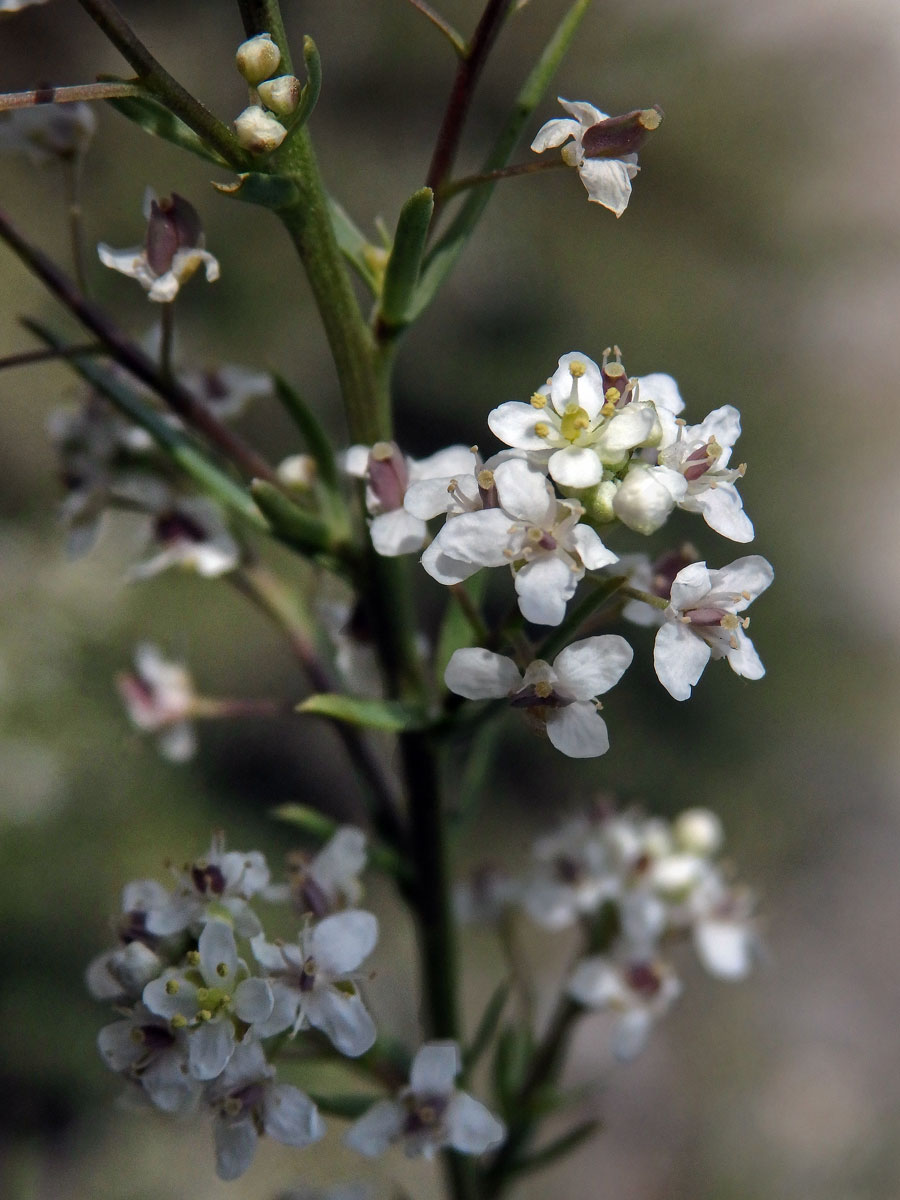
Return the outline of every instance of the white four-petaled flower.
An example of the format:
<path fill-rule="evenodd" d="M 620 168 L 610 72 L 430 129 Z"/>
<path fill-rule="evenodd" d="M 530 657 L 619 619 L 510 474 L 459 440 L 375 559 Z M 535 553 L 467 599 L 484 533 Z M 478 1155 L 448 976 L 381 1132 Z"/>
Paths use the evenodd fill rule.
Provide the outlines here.
<path fill-rule="evenodd" d="M 623 154 L 620 158 L 594 158 L 585 153 L 584 136 L 591 128 L 608 119 L 608 115 L 587 102 L 572 102 L 558 96 L 558 100 L 570 117 L 552 119 L 543 125 L 532 142 L 531 149 L 537 153 L 542 153 L 549 149 L 563 146 L 562 156 L 567 165 L 576 167 L 591 201 L 598 203 L 621 216 L 628 204 L 632 188 L 631 180 L 639 170 L 636 153 Z"/>
<path fill-rule="evenodd" d="M 609 749 L 608 732 L 594 699 L 614 686 L 632 661 L 633 651 L 626 641 L 618 635 L 602 635 L 573 643 L 559 654 L 551 665 L 539 659 L 529 664 L 523 677 L 513 660 L 482 648 L 462 648 L 453 653 L 445 671 L 445 682 L 450 690 L 469 699 L 508 698 L 513 706 L 521 708 L 540 722 L 552 744 L 566 755 L 579 758 L 600 756 Z"/>

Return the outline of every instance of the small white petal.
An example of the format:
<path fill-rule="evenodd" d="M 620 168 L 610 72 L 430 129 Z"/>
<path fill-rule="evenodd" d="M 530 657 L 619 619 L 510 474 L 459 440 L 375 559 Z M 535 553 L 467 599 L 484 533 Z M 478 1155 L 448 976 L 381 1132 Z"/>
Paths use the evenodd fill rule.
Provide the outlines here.
<path fill-rule="evenodd" d="M 377 1102 L 358 1120 L 352 1125 L 345 1135 L 344 1142 L 347 1146 L 368 1157 L 378 1157 L 387 1150 L 391 1143 L 399 1137 L 402 1130 L 404 1115 L 400 1105 L 390 1100 L 382 1100 Z"/>
<path fill-rule="evenodd" d="M 606 119 L 607 115 L 588 102 L 570 101 L 561 97 L 557 97 L 559 103 L 568 113 L 578 121 L 581 127 L 586 129 Z"/>
<path fill-rule="evenodd" d="M 749 518 L 743 510 L 742 500 L 733 485 L 720 484 L 714 488 L 710 488 L 696 496 L 695 500 L 708 526 L 721 535 L 735 542 L 744 543 L 752 541 L 754 537 L 754 528 Z"/>
<path fill-rule="evenodd" d="M 526 619 L 534 623 L 554 626 L 560 624 L 565 617 L 566 605 L 576 590 L 579 577 L 559 557 L 545 557 L 525 565 L 515 576 L 515 584 L 520 610 Z"/>
<path fill-rule="evenodd" d="M 506 1132 L 505 1127 L 483 1104 L 467 1093 L 457 1091 L 451 1099 L 446 1115 L 447 1140 L 454 1149 L 461 1153 L 479 1155 L 502 1142 Z"/>
<path fill-rule="evenodd" d="M 239 1019 L 249 1024 L 266 1021 L 273 1014 L 274 1000 L 271 985 L 265 980 L 253 977 L 242 981 L 234 991 L 234 1010 Z"/>
<path fill-rule="evenodd" d="M 215 919 L 208 922 L 201 933 L 198 942 L 198 949 L 200 960 L 200 970 L 207 985 L 214 987 L 229 987 L 234 979 L 238 965 L 238 958 L 234 934 L 230 925 L 224 921 Z"/>
<path fill-rule="evenodd" d="M 752 967 L 755 945 L 755 938 L 746 926 L 736 921 L 709 919 L 697 922 L 694 928 L 694 945 L 704 967 L 712 974 L 720 978 L 739 981 L 748 975 Z"/>
<path fill-rule="evenodd" d="M 320 1140 L 324 1136 L 325 1126 L 314 1103 L 302 1092 L 294 1086 L 281 1084 L 268 1088 L 264 1104 L 264 1128 L 266 1133 L 281 1143 L 301 1148 Z"/>
<path fill-rule="evenodd" d="M 613 1031 L 612 1041 L 613 1053 L 619 1061 L 630 1061 L 640 1054 L 647 1042 L 653 1023 L 653 1019 L 650 1013 L 642 1009 L 634 1009 L 623 1014 L 617 1021 Z"/>
<path fill-rule="evenodd" d="M 741 601 L 733 606 L 733 611 L 740 612 L 769 587 L 774 578 L 774 572 L 770 562 L 758 555 L 752 555 L 739 559 L 723 568 L 710 572 L 709 577 L 711 590 L 715 592 L 726 591 L 741 595 Z M 746 592 L 750 598 L 742 596 Z"/>
<path fill-rule="evenodd" d="M 377 516 L 371 521 L 370 534 L 373 546 L 381 556 L 393 557 L 416 552 L 422 548 L 427 535 L 427 529 L 424 521 L 408 512 L 403 507 Z"/>
<path fill-rule="evenodd" d="M 619 160 L 586 159 L 579 167 L 579 173 L 582 181 L 588 192 L 590 201 L 598 203 L 614 212 L 619 218 L 628 206 L 632 190 L 631 177 L 627 166 Z"/>
<path fill-rule="evenodd" d="M 698 681 L 711 655 L 710 647 L 705 641 L 679 622 L 669 621 L 664 624 L 657 633 L 654 646 L 654 665 L 659 680 L 676 701 L 689 699 L 693 687 Z"/>
<path fill-rule="evenodd" d="M 440 1096 L 449 1094 L 453 1087 L 453 1082 L 461 1067 L 458 1043 L 451 1041 L 434 1041 L 425 1044 L 417 1053 L 412 1063 L 410 1074 L 410 1086 L 416 1094 Z"/>
<path fill-rule="evenodd" d="M 729 664 L 736 674 L 742 677 L 753 680 L 761 678 L 765 675 L 765 668 L 752 642 L 740 628 L 734 632 L 738 644 L 736 648 L 729 648 L 726 655 Z"/>
<path fill-rule="evenodd" d="M 378 939 L 378 921 L 372 913 L 361 910 L 348 910 L 325 918 L 313 928 L 309 941 L 309 951 L 322 969 L 332 976 L 343 975 L 355 970 L 372 952 Z"/>
<path fill-rule="evenodd" d="M 310 1024 L 324 1032 L 337 1050 L 346 1057 L 358 1057 L 370 1049 L 376 1038 L 376 1028 L 370 1015 L 358 994 L 346 992 L 336 987 L 327 986 L 315 989 L 306 1001 L 305 1010 Z"/>
<path fill-rule="evenodd" d="M 502 566 L 509 562 L 504 552 L 507 546 L 510 523 L 510 516 L 500 509 L 489 509 L 482 511 L 462 514 L 449 520 L 435 538 L 432 547 L 437 546 L 440 554 L 464 564 L 484 566 Z M 422 556 L 424 566 L 426 556 Z"/>
<path fill-rule="evenodd" d="M 449 661 L 443 677 L 449 690 L 468 699 L 503 698 L 521 686 L 522 677 L 514 662 L 510 659 L 482 648 L 464 648 L 455 651 Z"/>
<path fill-rule="evenodd" d="M 513 401 L 500 405 L 488 414 L 488 426 L 497 438 L 510 446 L 531 451 L 543 451 L 553 446 L 565 444 L 552 421 L 548 421 L 547 414 L 542 410 L 535 409 L 531 404 Z M 540 424 L 548 427 L 548 435 L 543 437 L 535 432 L 535 427 Z"/>
<path fill-rule="evenodd" d="M 188 1043 L 189 1049 L 188 1057 L 190 1073 L 196 1080 L 211 1080 L 220 1075 L 227 1065 L 235 1047 L 234 1027 L 227 1018 L 205 1022 L 191 1032 Z"/>
<path fill-rule="evenodd" d="M 600 756 L 609 750 L 609 740 L 606 724 L 591 701 L 577 701 L 561 709 L 547 711 L 547 736 L 556 749 L 572 758 L 588 758 Z"/>
<path fill-rule="evenodd" d="M 530 148 L 537 153 L 542 153 L 548 149 L 560 146 L 569 138 L 578 136 L 582 127 L 578 121 L 564 118 L 556 118 L 545 123 L 538 132 L 533 141 Z"/>
<path fill-rule="evenodd" d="M 586 569 L 591 570 L 598 570 L 618 561 L 618 556 L 604 545 L 598 533 L 591 527 L 585 524 L 578 524 L 572 530 L 570 536 L 570 543 L 578 553 Z"/>
<path fill-rule="evenodd" d="M 455 445 L 439 451 L 422 460 L 411 460 L 409 464 L 410 480 L 422 480 L 440 477 L 451 477 L 458 474 L 472 474 L 477 468 L 476 458 L 471 449 L 462 445 Z"/>
<path fill-rule="evenodd" d="M 653 373 L 639 377 L 639 394 L 640 401 L 650 401 L 658 407 L 676 416 L 684 409 L 684 402 L 680 395 L 677 383 L 672 376 L 664 373 Z"/>
<path fill-rule="evenodd" d="M 711 586 L 711 574 L 707 569 L 705 562 L 697 562 L 689 565 L 678 572 L 672 585 L 670 596 L 673 609 L 682 612 L 688 608 L 697 606 L 709 593 Z"/>
<path fill-rule="evenodd" d="M 539 525 L 550 519 L 556 500 L 551 486 L 542 472 L 521 459 L 512 459 L 499 464 L 494 473 L 495 484 L 503 510 L 516 519 Z"/>
<path fill-rule="evenodd" d="M 254 1157 L 258 1138 L 253 1120 L 249 1118 L 234 1122 L 216 1120 L 214 1127 L 214 1138 L 216 1161 L 216 1170 L 218 1177 L 226 1181 L 237 1179 L 249 1168 Z"/>
<path fill-rule="evenodd" d="M 600 635 L 575 642 L 561 652 L 554 661 L 553 668 L 567 694 L 578 700 L 586 700 L 604 693 L 617 683 L 633 660 L 633 650 L 624 638 L 618 635 Z"/>
<path fill-rule="evenodd" d="M 548 470 L 551 477 L 563 487 L 584 488 L 593 486 L 601 481 L 603 473 L 603 466 L 596 452 L 591 447 L 581 447 L 569 446 L 553 453 L 548 462 Z"/>

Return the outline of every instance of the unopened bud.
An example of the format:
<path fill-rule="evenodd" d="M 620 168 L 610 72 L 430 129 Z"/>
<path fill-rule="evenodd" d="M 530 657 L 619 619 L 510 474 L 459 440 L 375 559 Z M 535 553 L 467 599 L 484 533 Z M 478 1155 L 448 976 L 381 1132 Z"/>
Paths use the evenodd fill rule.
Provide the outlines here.
<path fill-rule="evenodd" d="M 261 106 L 249 106 L 234 121 L 234 130 L 240 145 L 253 154 L 262 154 L 271 152 L 279 146 L 286 136 L 286 130 L 273 115 L 269 114 Z"/>
<path fill-rule="evenodd" d="M 710 857 L 718 852 L 722 844 L 723 838 L 722 826 L 718 817 L 708 809 L 694 808 L 685 811 L 676 819 L 673 829 L 677 842 L 685 851 L 705 857 Z"/>
<path fill-rule="evenodd" d="M 405 458 L 395 443 L 379 442 L 373 445 L 369 455 L 367 476 L 369 486 L 383 512 L 390 512 L 401 508 L 409 479 Z"/>
<path fill-rule="evenodd" d="M 285 459 L 277 466 L 277 474 L 280 481 L 287 486 L 298 491 L 309 491 L 317 479 L 317 465 L 315 460 L 312 456 L 305 454 L 296 454 Z"/>
<path fill-rule="evenodd" d="M 582 136 L 583 151 L 586 158 L 619 158 L 638 151 L 644 143 L 649 133 L 657 128 L 661 122 L 663 114 L 658 105 L 648 109 L 634 110 L 625 114 L 608 118 L 590 127 Z"/>
<path fill-rule="evenodd" d="M 292 75 L 283 75 L 260 84 L 257 89 L 260 98 L 267 108 L 280 117 L 288 116 L 294 113 L 299 103 L 301 92 L 301 85 L 299 79 Z"/>
<path fill-rule="evenodd" d="M 623 523 L 636 532 L 646 536 L 654 532 L 663 525 L 674 507 L 675 501 L 671 491 L 645 466 L 635 465 L 630 468 L 615 496 L 614 505 L 615 513 Z"/>
<path fill-rule="evenodd" d="M 277 69 L 281 60 L 281 52 L 269 33 L 262 33 L 240 44 L 236 53 L 236 64 L 239 72 L 249 84 L 255 85 L 271 77 Z"/>
<path fill-rule="evenodd" d="M 145 246 L 148 264 L 156 275 L 161 275 L 170 270 L 174 256 L 179 250 L 203 246 L 203 233 L 200 219 L 195 209 L 181 196 L 174 194 L 170 197 L 161 199 L 151 198 Z"/>

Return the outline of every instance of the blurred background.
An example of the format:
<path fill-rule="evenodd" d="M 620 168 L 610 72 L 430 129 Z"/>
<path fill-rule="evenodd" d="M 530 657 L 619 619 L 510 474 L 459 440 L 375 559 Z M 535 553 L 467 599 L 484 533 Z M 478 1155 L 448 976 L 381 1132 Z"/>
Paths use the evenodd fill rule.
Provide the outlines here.
<path fill-rule="evenodd" d="M 745 428 L 736 456 L 750 465 L 741 490 L 777 583 L 753 611 L 753 636 L 769 671 L 759 684 L 710 668 L 689 705 L 672 702 L 654 679 L 647 633 L 631 630 L 636 664 L 605 706 L 613 750 L 586 765 L 563 759 L 507 721 L 484 810 L 460 849 L 464 864 L 498 843 L 520 865 L 534 836 L 607 790 L 666 816 L 700 803 L 724 817 L 729 853 L 763 898 L 768 960 L 740 987 L 709 979 L 685 959 L 685 995 L 635 1065 L 610 1068 L 603 1020 L 585 1021 L 570 1078 L 604 1082 L 591 1104 L 606 1129 L 564 1167 L 522 1186 L 519 1195 L 628 1200 L 890 1200 L 900 1194 L 898 711 L 900 475 L 897 471 L 900 274 L 900 23 L 893 0 L 596 0 L 554 88 L 614 113 L 659 102 L 667 119 L 645 149 L 631 207 L 618 223 L 565 171 L 504 182 L 449 286 L 404 344 L 398 369 L 398 433 L 418 456 L 457 440 L 493 448 L 484 417 L 500 401 L 528 396 L 569 349 L 596 357 L 616 341 L 632 374 L 666 370 L 678 379 L 691 422 L 725 402 L 740 407 Z M 122 883 L 202 852 L 217 826 L 235 848 L 263 847 L 277 863 L 291 841 L 266 810 L 294 799 L 353 820 L 360 799 L 324 726 L 262 721 L 202 728 L 199 756 L 186 768 L 164 763 L 126 724 L 112 682 L 143 639 L 186 659 L 205 693 L 299 698 L 301 684 L 275 632 L 229 588 L 172 573 L 136 587 L 123 576 L 143 548 L 139 521 L 114 520 L 90 558 L 68 563 L 56 514 L 60 493 L 45 427 L 49 414 L 81 394 L 62 366 L 0 373 L 0 908 L 5 949 L 0 987 L 0 1149 L 5 1195 L 131 1199 L 221 1196 L 206 1128 L 113 1110 L 118 1085 L 95 1055 L 95 1032 L 110 1018 L 83 990 L 84 965 L 108 943 Z M 336 381 L 300 269 L 270 214 L 223 199 L 209 187 L 210 170 L 104 110 L 84 180 L 88 239 L 123 247 L 141 241 L 143 189 L 184 193 L 200 211 L 223 274 L 213 289 L 194 281 L 178 304 L 183 356 L 279 369 L 312 399 L 336 436 L 342 437 Z M 308 31 L 322 52 L 326 83 L 311 127 L 329 186 L 368 233 L 421 184 L 454 67 L 442 38 L 402 0 L 283 4 L 295 44 Z M 243 35 L 235 7 L 218 0 L 121 4 L 162 62 L 228 121 L 245 103 L 231 55 Z M 54 0 L 0 22 L 0 91 L 88 80 L 124 66 L 76 5 Z M 564 4 L 531 0 L 500 39 L 478 93 L 457 173 L 475 169 Z M 67 260 L 63 188 L 57 169 L 4 158 L 0 201 L 33 239 Z M 302 1155 L 268 1143 L 230 1197 L 274 1197 L 285 1185 L 361 1179 L 360 1162 L 333 1139 Z M 381 1024 L 414 1038 L 410 930 L 397 918 L 377 951 L 372 997 Z M 0 248 L 0 356 L 32 346 L 16 317 L 27 312 L 67 329 L 65 316 Z M 137 336 L 153 318 L 137 284 L 91 264 L 91 286 Z M 276 461 L 300 447 L 274 402 L 252 410 L 240 427 Z M 473 1014 L 496 980 L 491 935 L 467 934 L 466 994 Z M 394 1155 L 375 1169 L 383 1192 L 398 1177 L 416 1198 L 435 1194 L 430 1170 Z M 715 566 L 743 553 L 688 518 L 669 525 L 660 544 L 688 535 Z M 563 963 L 559 938 L 527 929 L 535 959 Z M 475 25 L 478 3 L 446 0 L 444 12 L 464 32 Z M 549 94 L 516 155 L 558 107 Z M 391 892 L 374 880 L 369 901 L 390 914 Z M 426 607 L 439 594 L 423 580 Z"/>

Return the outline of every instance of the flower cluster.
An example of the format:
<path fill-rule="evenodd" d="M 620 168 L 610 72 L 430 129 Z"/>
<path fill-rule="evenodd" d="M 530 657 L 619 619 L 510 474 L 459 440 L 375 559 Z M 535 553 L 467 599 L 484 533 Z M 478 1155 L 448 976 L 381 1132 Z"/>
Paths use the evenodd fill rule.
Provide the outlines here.
<path fill-rule="evenodd" d="M 281 63 L 281 52 L 269 33 L 262 33 L 240 44 L 236 56 L 236 67 L 250 87 L 250 103 L 234 121 L 235 134 L 242 147 L 255 155 L 268 154 L 279 147 L 287 135 L 288 130 L 285 123 L 295 112 L 301 100 L 301 84 L 294 75 L 274 75 Z"/>
<path fill-rule="evenodd" d="M 140 1100 L 168 1113 L 185 1114 L 201 1109 L 212 1116 L 217 1172 L 222 1179 L 235 1179 L 249 1167 L 262 1134 L 299 1148 L 321 1139 L 326 1127 L 313 1101 L 297 1087 L 278 1082 L 269 1042 L 312 1030 L 324 1036 L 336 1054 L 356 1059 L 371 1049 L 377 1037 L 374 1022 L 360 993 L 360 970 L 376 946 L 379 925 L 373 914 L 355 906 L 362 895 L 359 875 L 365 864 L 365 837 L 358 829 L 343 827 L 314 857 L 293 859 L 288 883 L 274 884 L 262 853 L 226 851 L 221 835 L 215 837 L 206 856 L 173 870 L 174 884 L 168 888 L 150 879 L 127 884 L 116 926 L 117 945 L 94 959 L 86 975 L 93 996 L 116 1004 L 120 1018 L 100 1031 L 98 1043 L 102 1058 Z M 467 1153 L 481 1153 L 501 1140 L 504 1128 L 477 1100 L 452 1086 L 461 1064 L 455 1043 L 433 1043 L 421 1048 L 413 1062 L 409 1085 L 394 1099 L 379 1100 L 347 1133 L 347 1143 L 367 1155 L 378 1154 L 392 1142 L 403 1141 L 408 1154 L 430 1154 L 445 1144 Z M 267 939 L 255 905 L 258 900 L 292 903 L 304 922 L 295 943 Z"/>
<path fill-rule="evenodd" d="M 746 977 L 760 949 L 753 896 L 744 886 L 733 883 L 719 857 L 723 838 L 720 820 L 709 810 L 696 808 L 683 812 L 672 822 L 631 811 L 617 814 L 608 811 L 570 820 L 534 845 L 534 867 L 526 878 L 516 880 L 495 874 L 462 886 L 457 893 L 457 911 L 461 919 L 496 919 L 505 908 L 522 908 L 535 923 L 553 932 L 582 924 L 589 945 L 600 940 L 603 945 L 577 962 L 566 983 L 567 994 L 587 1010 L 614 1013 L 613 1050 L 617 1058 L 630 1059 L 642 1050 L 653 1024 L 666 1013 L 681 991 L 681 982 L 663 949 L 677 939 L 690 939 L 703 966 L 716 977 L 735 981 Z"/>
<path fill-rule="evenodd" d="M 508 401 L 488 414 L 488 427 L 508 447 L 484 462 L 476 449 L 454 446 L 416 462 L 391 443 L 352 447 L 343 460 L 347 473 L 365 480 L 372 543 L 380 554 L 392 556 L 423 550 L 422 566 L 437 582 L 453 588 L 486 567 L 509 567 L 523 618 L 536 625 L 559 627 L 584 575 L 609 568 L 630 579 L 625 616 L 643 624 L 658 623 L 654 660 L 659 680 L 675 699 L 686 699 L 710 658 L 726 658 L 735 673 L 754 680 L 765 671 L 746 633 L 745 608 L 773 581 L 772 567 L 760 556 L 747 556 L 718 571 L 690 557 L 663 578 L 644 557 L 621 562 L 600 535 L 617 522 L 644 536 L 658 532 L 675 508 L 701 515 L 710 528 L 735 542 L 751 541 L 754 531 L 736 487 L 746 468 L 728 465 L 740 428 L 740 415 L 731 404 L 718 408 L 695 426 L 680 417 L 684 405 L 675 381 L 664 373 L 628 378 L 617 347 L 604 353 L 600 365 L 577 351 L 561 356 L 556 372 L 526 402 Z M 621 636 L 608 635 L 574 641 L 549 663 L 540 658 L 511 660 L 483 647 L 455 651 L 444 674 L 448 689 L 468 699 L 509 699 L 564 753 L 580 758 L 603 754 L 610 743 L 595 699 L 619 681 L 633 654 Z M 443 514 L 445 522 L 429 543 L 427 522 Z M 655 581 L 643 600 L 634 586 L 646 577 Z"/>

